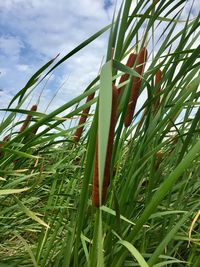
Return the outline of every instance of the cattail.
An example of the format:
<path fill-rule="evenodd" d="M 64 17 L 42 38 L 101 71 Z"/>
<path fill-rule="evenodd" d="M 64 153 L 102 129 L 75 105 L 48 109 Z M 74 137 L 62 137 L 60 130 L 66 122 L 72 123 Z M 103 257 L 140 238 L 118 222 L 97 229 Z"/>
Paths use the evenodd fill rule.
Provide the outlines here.
<path fill-rule="evenodd" d="M 21 127 L 19 132 L 22 133 L 27 127 L 33 115 L 27 115 L 27 116 L 22 126 L 23 127 Z M 37 105 L 33 105 L 30 111 L 36 111 L 37 109 Z"/>
<path fill-rule="evenodd" d="M 178 140 L 178 136 L 177 135 L 173 135 L 171 138 L 171 141 L 173 145 L 177 144 Z"/>
<path fill-rule="evenodd" d="M 78 126 L 85 123 L 87 118 L 88 112 L 89 114 L 90 107 L 88 107 L 84 109 L 81 116 L 79 121 Z M 80 126 L 82 127 L 77 128 L 76 133 L 75 131 L 74 142 L 78 142 L 79 141 L 83 131 L 84 127 L 85 126 Z M 86 103 L 90 101 L 94 98 L 95 93 L 93 93 L 87 97 Z"/>
<path fill-rule="evenodd" d="M 11 136 L 9 133 L 8 135 L 6 135 L 3 139 L 4 142 L 8 142 L 10 140 Z"/>
<path fill-rule="evenodd" d="M 37 128 L 33 129 L 32 134 L 33 135 L 35 135 L 36 134 L 39 127 L 35 127 Z"/>
<path fill-rule="evenodd" d="M 31 140 L 36 134 L 39 128 L 40 127 L 38 127 L 34 128 L 31 132 L 30 131 L 27 137 L 24 137 L 26 138 L 22 141 L 25 143 Z"/>
<path fill-rule="evenodd" d="M 145 108 L 143 112 L 142 116 L 139 122 L 137 127 L 137 131 L 139 131 L 141 128 L 144 122 L 146 114 L 147 114 L 147 108 Z"/>
<path fill-rule="evenodd" d="M 133 80 L 133 85 L 131 90 L 129 102 L 125 118 L 124 124 L 126 128 L 131 124 L 133 116 L 135 109 L 136 103 L 139 95 L 139 91 L 141 86 L 142 81 L 141 78 L 137 77 L 134 77 Z M 136 68 L 136 72 L 141 75 L 143 74 L 146 60 L 147 60 L 147 50 L 146 48 L 142 48 L 142 49 L 137 57 Z"/>
<path fill-rule="evenodd" d="M 31 131 L 27 137 L 26 136 L 24 142 L 29 141 L 34 137 L 34 134 L 35 136 L 37 132 L 39 127 L 37 127 L 35 128 Z"/>
<path fill-rule="evenodd" d="M 112 88 L 112 107 L 110 125 L 108 141 L 106 156 L 105 166 L 104 173 L 102 189 L 102 197 L 100 202 L 99 195 L 99 181 L 98 160 L 98 140 L 97 138 L 95 155 L 94 170 L 93 184 L 92 199 L 93 204 L 97 207 L 104 204 L 106 199 L 107 189 L 109 185 L 110 179 L 110 172 L 111 164 L 112 154 L 114 139 L 115 128 L 116 120 L 116 116 L 118 97 L 118 91 L 115 85 L 113 85 Z"/>
<path fill-rule="evenodd" d="M 4 153 L 3 151 L 0 151 L 0 158 L 3 157 Z M 3 148 L 4 144 L 3 142 L 1 143 L 0 144 L 0 149 Z"/>
<path fill-rule="evenodd" d="M 163 156 L 164 156 L 162 151 L 158 151 L 156 154 L 156 158 L 155 169 L 158 170 L 162 161 L 164 160 Z M 173 152 L 178 141 L 178 139 L 177 135 L 175 135 L 171 137 L 171 142 L 173 146 L 169 151 L 166 156 L 169 158 L 172 153 Z"/>
<path fill-rule="evenodd" d="M 129 55 L 129 57 L 126 64 L 127 67 L 132 68 L 134 66 L 137 56 L 136 54 L 132 53 Z M 120 84 L 128 80 L 129 78 L 129 74 L 126 73 L 122 75 L 120 79 L 119 84 Z M 124 89 L 124 86 L 118 89 L 118 93 L 119 95 L 121 94 L 123 89 Z"/>
<path fill-rule="evenodd" d="M 172 148 L 169 150 L 168 155 L 170 156 L 174 150 L 175 149 L 175 145 L 176 145 L 178 141 L 178 137 L 179 136 L 175 135 L 171 137 Z"/>
<path fill-rule="evenodd" d="M 160 84 L 160 82 L 162 78 L 162 73 L 160 69 L 156 72 L 155 86 L 158 86 L 156 85 Z M 157 112 L 160 105 L 160 97 L 158 97 L 154 104 L 153 110 L 153 114 L 156 115 Z M 161 88 L 159 86 L 156 91 L 156 94 L 159 94 L 161 92 Z"/>
<path fill-rule="evenodd" d="M 10 140 L 11 136 L 9 133 L 8 135 L 6 135 L 3 139 L 2 143 L 0 144 L 0 148 L 3 148 L 6 142 L 8 142 Z M 0 153 L 0 157 L 3 157 L 4 156 L 4 152 L 2 150 Z"/>
<path fill-rule="evenodd" d="M 162 161 L 163 156 L 163 152 L 162 151 L 158 151 L 156 154 L 156 159 L 155 166 L 156 172 L 158 170 Z"/>

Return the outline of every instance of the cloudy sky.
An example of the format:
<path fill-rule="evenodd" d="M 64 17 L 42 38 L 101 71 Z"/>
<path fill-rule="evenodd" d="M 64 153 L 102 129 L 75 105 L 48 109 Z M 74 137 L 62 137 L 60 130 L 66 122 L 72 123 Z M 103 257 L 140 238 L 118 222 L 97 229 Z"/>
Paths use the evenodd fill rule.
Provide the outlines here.
<path fill-rule="evenodd" d="M 105 26 L 111 21 L 115 0 L 11 0 L 0 0 L 0 87 L 3 91 L 0 92 L 0 107 L 6 108 L 13 95 L 25 85 L 27 81 L 34 73 L 39 68 L 59 53 L 63 56 L 76 46 L 100 29 Z M 48 111 L 60 106 L 76 95 L 83 91 L 85 86 L 95 77 L 99 70 L 102 59 L 105 55 L 108 34 L 104 34 L 94 42 L 73 57 L 56 70 L 50 78 L 41 97 L 39 111 L 44 112 L 50 102 L 51 104 Z M 33 96 L 31 103 L 32 105 L 42 89 L 40 86 Z M 183 16 L 187 16 L 188 9 L 187 7 L 183 13 Z M 198 0 L 194 2 L 198 10 Z M 118 6 L 122 1 L 118 0 Z M 50 101 L 55 96 L 54 101 Z M 56 92 L 59 88 L 59 93 Z"/>
<path fill-rule="evenodd" d="M 114 1 L 110 0 L 59 0 L 55 1 L 47 0 L 5 0 L 0 2 L 0 89 L 4 90 L 0 93 L 0 106 L 5 108 L 13 95 L 24 86 L 27 81 L 34 73 L 39 68 L 60 52 L 60 57 L 64 55 L 91 35 L 106 25 L 111 21 Z M 50 109 L 57 107 L 82 91 L 87 84 L 98 73 L 103 56 L 104 56 L 107 38 L 106 33 L 93 43 L 72 58 L 55 71 L 48 82 L 41 98 L 40 111 L 44 111 L 50 101 L 59 88 L 59 92 L 52 103 Z M 38 90 L 33 97 L 38 96 L 40 88 Z"/>

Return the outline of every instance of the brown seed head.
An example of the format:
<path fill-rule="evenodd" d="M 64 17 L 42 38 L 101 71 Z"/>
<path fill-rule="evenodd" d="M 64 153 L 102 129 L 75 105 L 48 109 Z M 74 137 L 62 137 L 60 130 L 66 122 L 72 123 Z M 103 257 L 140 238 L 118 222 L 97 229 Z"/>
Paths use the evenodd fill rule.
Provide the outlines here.
<path fill-rule="evenodd" d="M 83 111 L 79 121 L 78 126 L 85 123 L 88 115 L 89 113 L 90 107 L 86 108 Z M 78 142 L 80 140 L 84 127 L 85 126 L 80 126 L 82 127 L 77 128 L 75 133 L 74 136 L 74 142 Z M 95 93 L 93 93 L 87 97 L 86 102 L 86 103 L 90 101 L 94 98 Z"/>
<path fill-rule="evenodd" d="M 126 64 L 127 67 L 132 68 L 134 66 L 137 56 L 137 54 L 131 53 L 129 56 L 129 57 Z M 120 84 L 128 80 L 129 78 L 129 74 L 126 73 L 122 75 L 120 79 L 119 84 Z M 118 94 L 119 92 L 119 96 L 122 92 L 124 88 L 124 86 L 120 88 L 119 87 Z"/>
<path fill-rule="evenodd" d="M 126 128 L 131 124 L 137 101 L 139 94 L 140 89 L 142 81 L 142 79 L 138 77 L 134 77 L 133 81 L 133 85 L 130 93 L 130 97 L 128 107 L 125 118 L 124 124 Z M 145 64 L 147 60 L 147 50 L 144 46 L 144 48 L 142 48 L 138 56 L 137 55 L 136 72 L 142 76 L 143 72 L 144 72 Z"/>
<path fill-rule="evenodd" d="M 22 133 L 27 127 L 30 121 L 33 116 L 34 115 L 27 115 L 27 116 L 22 126 L 23 127 L 21 127 L 19 132 Z M 30 110 L 31 111 L 36 111 L 37 109 L 37 105 L 33 105 Z"/>

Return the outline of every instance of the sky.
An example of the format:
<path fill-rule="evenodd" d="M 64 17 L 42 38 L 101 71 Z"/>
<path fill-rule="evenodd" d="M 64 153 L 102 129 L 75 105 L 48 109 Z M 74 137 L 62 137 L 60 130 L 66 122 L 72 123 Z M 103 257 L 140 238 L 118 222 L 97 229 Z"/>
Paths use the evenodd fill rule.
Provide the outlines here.
<path fill-rule="evenodd" d="M 0 108 L 6 108 L 11 99 L 26 83 L 31 76 L 43 65 L 48 61 L 60 53 L 60 58 L 66 54 L 72 49 L 93 34 L 111 22 L 115 0 L 44 0 L 0 0 L 0 90 Z M 98 74 L 103 58 L 105 58 L 108 34 L 103 34 L 100 38 L 96 39 L 92 44 L 82 50 L 55 70 L 47 82 L 40 99 L 39 112 L 49 112 L 65 103 L 83 91 L 92 79 Z M 30 100 L 29 106 L 33 104 L 37 98 L 43 87 L 39 86 Z M 194 11 L 198 9 L 198 0 L 195 0 Z M 183 16 L 187 17 L 188 7 L 183 11 Z M 122 2 L 118 0 L 118 6 Z M 189 0 L 188 3 L 193 2 Z"/>
<path fill-rule="evenodd" d="M 60 53 L 60 58 L 66 54 L 72 49 L 93 34 L 111 22 L 114 1 L 110 0 L 59 0 L 55 1 L 45 0 L 0 0 L 0 90 L 0 107 L 6 108 L 13 95 L 25 85 L 28 80 L 40 67 Z M 49 108 L 51 110 L 63 104 L 73 97 L 83 91 L 85 86 L 98 74 L 102 60 L 105 55 L 107 38 L 107 34 L 104 34 L 93 43 L 65 63 L 54 72 L 50 78 L 41 97 L 40 106 L 40 111 L 44 112 L 51 100 L 55 96 Z M 42 88 L 38 88 L 38 91 L 33 94 L 32 104 L 34 104 L 34 97 L 37 97 Z M 55 95 L 59 88 L 59 93 Z"/>

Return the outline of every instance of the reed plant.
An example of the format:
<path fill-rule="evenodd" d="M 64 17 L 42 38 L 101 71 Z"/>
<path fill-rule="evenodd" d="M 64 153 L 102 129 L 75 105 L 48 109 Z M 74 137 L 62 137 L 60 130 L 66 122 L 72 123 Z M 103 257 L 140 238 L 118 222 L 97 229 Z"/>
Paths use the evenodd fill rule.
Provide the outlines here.
<path fill-rule="evenodd" d="M 6 109 L 0 110 L 6 113 L 0 125 L 1 141 L 5 135 L 11 136 L 0 145 L 0 266 L 12 267 L 17 266 L 51 267 L 109 266 L 114 267 L 129 266 L 154 267 L 171 266 L 185 266 L 198 267 L 200 263 L 200 227 L 199 223 L 200 197 L 200 122 L 199 91 L 200 75 L 200 52 L 199 37 L 200 15 L 192 17 L 193 11 L 192 7 L 186 15 L 183 11 L 187 0 L 169 1 L 141 0 L 135 1 L 123 0 L 119 9 L 113 16 L 112 24 L 106 26 L 80 44 L 62 58 L 55 57 L 39 69 L 13 98 Z M 23 105 L 38 85 L 44 83 L 45 79 L 60 65 L 107 31 L 109 35 L 105 61 L 98 76 L 77 96 L 48 114 L 22 109 Z M 32 118 L 23 130 L 18 130 L 24 121 L 15 121 L 18 114 Z M 81 120 L 77 125 L 67 123 L 78 116 Z"/>

